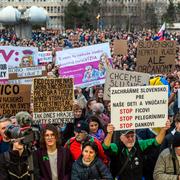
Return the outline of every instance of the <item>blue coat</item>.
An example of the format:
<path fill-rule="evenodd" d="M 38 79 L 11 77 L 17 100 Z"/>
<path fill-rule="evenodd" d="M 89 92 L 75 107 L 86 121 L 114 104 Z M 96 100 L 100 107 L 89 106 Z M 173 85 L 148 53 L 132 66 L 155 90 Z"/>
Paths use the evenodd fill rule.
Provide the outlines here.
<path fill-rule="evenodd" d="M 76 161 L 73 164 L 71 175 L 71 180 L 87 180 L 91 179 L 96 180 L 98 179 L 113 180 L 113 178 L 109 170 L 105 164 L 97 157 L 89 166 L 84 165 L 82 162 L 82 156 L 80 156 L 80 158 Z"/>

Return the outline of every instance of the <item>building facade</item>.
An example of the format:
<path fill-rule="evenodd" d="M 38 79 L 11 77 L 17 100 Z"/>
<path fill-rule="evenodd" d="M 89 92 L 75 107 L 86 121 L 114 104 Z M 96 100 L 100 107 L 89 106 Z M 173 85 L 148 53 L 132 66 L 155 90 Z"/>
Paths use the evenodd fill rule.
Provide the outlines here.
<path fill-rule="evenodd" d="M 162 15 L 165 12 L 168 5 L 169 0 L 99 0 L 101 7 L 100 13 L 101 17 L 100 21 L 101 21 L 103 28 L 126 29 L 136 29 L 143 20 L 143 18 L 146 12 L 145 11 L 147 4 L 153 4 L 155 7 L 155 12 L 159 20 Z M 47 28 L 60 29 L 64 28 L 64 12 L 65 8 L 70 1 L 71 0 L 0 0 L 0 9 L 7 6 L 12 6 L 15 8 L 23 7 L 24 8 L 28 8 L 34 5 L 39 7 L 43 7 L 48 13 L 49 17 L 49 21 L 47 23 Z M 86 0 L 79 0 L 76 2 L 81 3 L 82 3 Z M 174 3 L 177 4 L 180 0 L 174 0 Z M 89 2 L 92 0 L 87 0 L 85 1 Z M 161 23 L 160 21 L 159 24 Z"/>

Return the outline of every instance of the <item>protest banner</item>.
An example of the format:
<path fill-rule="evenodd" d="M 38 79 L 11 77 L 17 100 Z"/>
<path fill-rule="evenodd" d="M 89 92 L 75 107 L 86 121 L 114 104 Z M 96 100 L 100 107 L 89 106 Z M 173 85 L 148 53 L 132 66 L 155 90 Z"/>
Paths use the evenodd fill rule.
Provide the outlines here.
<path fill-rule="evenodd" d="M 38 59 L 38 48 L 34 47 L 27 47 L 9 46 L 0 46 L 0 63 L 7 63 L 8 65 L 8 67 L 28 67 L 37 65 Z"/>
<path fill-rule="evenodd" d="M 138 86 L 149 85 L 149 83 L 150 75 L 145 73 L 134 72 L 130 71 L 118 70 L 110 68 L 107 71 L 104 90 L 104 95 L 103 99 L 106 100 L 110 100 L 110 91 L 111 87 L 123 87 Z"/>
<path fill-rule="evenodd" d="M 43 52 L 38 52 L 38 65 L 42 65 L 41 64 L 45 65 L 49 63 L 50 61 L 51 63 L 53 59 L 52 54 L 52 52 L 50 51 L 45 51 Z"/>
<path fill-rule="evenodd" d="M 17 115 L 15 114 L 21 111 L 30 111 L 30 100 L 31 86 L 29 85 L 17 85 L 3 84 L 5 85 L 0 84 L 0 115 L 6 114 L 11 115 Z"/>
<path fill-rule="evenodd" d="M 176 51 L 176 42 L 174 41 L 141 41 L 138 43 L 137 54 L 137 66 L 136 70 L 139 72 L 149 73 L 154 74 L 165 74 L 170 73 L 174 70 Z"/>
<path fill-rule="evenodd" d="M 8 67 L 7 63 L 4 63 L 0 62 L 0 80 L 7 80 L 9 78 Z"/>
<path fill-rule="evenodd" d="M 60 65 L 59 74 L 60 72 L 61 77 L 69 77 L 74 78 L 74 83 L 76 87 L 88 87 L 96 85 L 104 84 L 105 80 L 106 71 L 108 67 L 111 67 L 111 57 L 109 43 L 102 43 L 104 44 L 99 44 L 85 47 L 77 48 L 70 49 L 56 52 L 57 64 Z"/>
<path fill-rule="evenodd" d="M 33 81 L 33 78 L 24 78 L 22 79 L 16 79 L 8 80 L 8 83 L 11 84 L 19 84 L 32 85 Z M 42 76 L 42 78 L 43 78 L 43 77 Z M 46 77 L 45 76 L 45 78 L 46 78 Z"/>
<path fill-rule="evenodd" d="M 128 49 L 127 40 L 117 40 L 119 39 L 113 41 L 113 45 L 114 51 L 113 51 L 115 55 L 122 55 L 120 54 L 124 55 L 127 55 L 128 53 Z"/>
<path fill-rule="evenodd" d="M 32 84 L 32 82 L 33 78 L 38 77 L 45 77 L 47 75 L 46 68 L 45 66 L 38 66 L 34 67 L 29 67 L 21 68 L 19 67 L 9 68 L 9 78 L 8 83 L 11 84 Z"/>
<path fill-rule="evenodd" d="M 115 127 L 116 130 L 133 129 L 147 128 L 158 127 L 165 127 L 165 124 L 168 118 L 168 86 L 163 85 L 165 86 L 150 86 L 128 87 L 112 87 L 111 90 L 111 122 Z"/>
<path fill-rule="evenodd" d="M 33 81 L 33 114 L 34 124 L 44 123 L 49 124 L 61 124 L 61 125 L 65 123 L 73 122 L 73 109 L 72 111 L 73 105 L 73 79 L 71 78 L 46 79 L 35 78 Z"/>
<path fill-rule="evenodd" d="M 23 78 L 34 77 L 38 77 L 45 76 L 46 74 L 46 67 L 44 66 L 38 66 L 34 67 L 23 67 L 25 68 L 16 67 L 7 69 L 9 70 L 9 79 L 18 79 Z"/>

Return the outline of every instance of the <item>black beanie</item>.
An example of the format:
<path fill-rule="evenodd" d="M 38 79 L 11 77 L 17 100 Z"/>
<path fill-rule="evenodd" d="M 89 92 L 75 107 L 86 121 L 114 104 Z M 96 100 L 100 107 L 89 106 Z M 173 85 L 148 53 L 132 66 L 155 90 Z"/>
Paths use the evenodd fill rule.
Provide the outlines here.
<path fill-rule="evenodd" d="M 173 147 L 180 147 L 180 132 L 176 132 L 174 135 L 173 142 Z"/>

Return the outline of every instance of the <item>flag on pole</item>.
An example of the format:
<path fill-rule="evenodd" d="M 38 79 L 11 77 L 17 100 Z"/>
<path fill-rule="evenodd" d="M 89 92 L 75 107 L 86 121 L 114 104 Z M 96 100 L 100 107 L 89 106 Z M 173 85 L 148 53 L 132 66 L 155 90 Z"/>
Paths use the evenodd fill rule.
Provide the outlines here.
<path fill-rule="evenodd" d="M 158 33 L 159 40 L 164 40 L 164 36 L 165 28 L 165 24 L 164 22 L 160 29 Z"/>
<path fill-rule="evenodd" d="M 96 17 L 97 20 L 99 20 L 100 16 L 99 12 L 98 15 Z"/>

